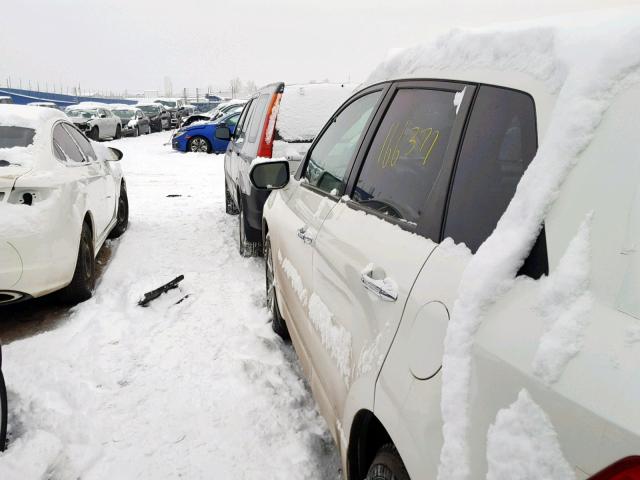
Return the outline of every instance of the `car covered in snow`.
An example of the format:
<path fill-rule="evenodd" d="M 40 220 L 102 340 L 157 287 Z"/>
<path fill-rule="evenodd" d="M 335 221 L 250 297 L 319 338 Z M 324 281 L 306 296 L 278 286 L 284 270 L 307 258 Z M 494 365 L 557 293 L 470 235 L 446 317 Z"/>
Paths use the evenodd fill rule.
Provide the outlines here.
<path fill-rule="evenodd" d="M 307 149 L 327 118 L 350 94 L 349 86 L 342 84 L 287 85 L 279 82 L 264 87 L 255 93 L 244 107 L 235 132 L 231 135 L 227 128 L 216 129 L 216 137 L 222 140 L 231 140 L 225 154 L 225 183 L 226 211 L 230 214 L 238 214 L 239 252 L 244 256 L 259 256 L 262 251 L 262 234 L 261 230 L 262 208 L 269 193 L 254 188 L 249 179 L 250 163 L 257 158 L 286 157 L 290 163 L 291 171 L 295 170 Z"/>
<path fill-rule="evenodd" d="M 228 140 L 223 140 L 216 138 L 215 133 L 218 128 L 228 128 L 231 136 L 235 130 L 240 115 L 240 111 L 223 116 L 215 121 L 206 121 L 196 122 L 177 130 L 172 137 L 172 148 L 184 152 L 223 153 L 227 150 Z"/>
<path fill-rule="evenodd" d="M 34 101 L 36 102 L 31 102 L 26 105 L 31 106 L 37 106 L 47 108 L 59 109 L 56 103 L 47 101 Z"/>
<path fill-rule="evenodd" d="M 121 152 L 88 140 L 62 112 L 53 109 L 23 106 L 1 105 L 0 110 L 0 261 L 0 305 L 40 296 L 57 291 L 65 301 L 76 302 L 90 298 L 96 281 L 96 256 L 106 239 L 123 235 L 128 223 L 128 206 L 125 180 L 118 162 L 122 156 Z"/>
<path fill-rule="evenodd" d="M 457 31 L 424 46 L 409 49 L 380 64 L 363 87 L 335 112 L 316 138 L 293 178 L 286 159 L 253 160 L 249 174 L 254 188 L 267 198 L 262 223 L 268 303 L 276 332 L 292 341 L 319 407 L 340 450 L 346 479 L 583 479 L 612 480 L 640 478 L 640 248 L 640 144 L 637 140 L 640 94 L 638 31 L 619 24 L 580 29 L 554 26 L 508 29 L 491 32 Z"/>
<path fill-rule="evenodd" d="M 93 104 L 91 103 L 85 104 L 81 104 L 70 106 L 65 109 L 65 112 L 74 125 L 89 138 L 96 141 L 108 139 L 119 139 L 122 135 L 122 126 L 120 118 L 112 114 L 106 105 Z"/>
<path fill-rule="evenodd" d="M 142 134 L 147 134 L 151 133 L 151 125 L 149 117 L 138 107 L 129 105 L 114 104 L 109 106 L 111 112 L 120 119 L 122 126 L 122 136 L 132 136 L 136 137 Z"/>

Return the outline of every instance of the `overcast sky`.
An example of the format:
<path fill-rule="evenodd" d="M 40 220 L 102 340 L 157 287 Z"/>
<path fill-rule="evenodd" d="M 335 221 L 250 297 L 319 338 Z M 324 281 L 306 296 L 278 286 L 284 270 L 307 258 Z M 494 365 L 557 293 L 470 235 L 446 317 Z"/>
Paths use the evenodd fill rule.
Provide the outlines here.
<path fill-rule="evenodd" d="M 83 88 L 120 91 L 163 90 L 164 76 L 170 77 L 175 92 L 182 88 L 226 87 L 232 77 L 255 81 L 259 85 L 279 80 L 291 83 L 328 79 L 332 81 L 362 81 L 391 48 L 405 47 L 427 40 L 430 36 L 456 26 L 468 27 L 610 6 L 614 4 L 637 4 L 638 0 L 341 0 L 306 1 L 302 0 L 246 0 L 221 2 L 213 0 L 0 0 L 0 84 L 4 86 L 9 75 L 15 88 L 21 78 L 24 88 L 28 80 L 71 87 L 80 84 Z"/>

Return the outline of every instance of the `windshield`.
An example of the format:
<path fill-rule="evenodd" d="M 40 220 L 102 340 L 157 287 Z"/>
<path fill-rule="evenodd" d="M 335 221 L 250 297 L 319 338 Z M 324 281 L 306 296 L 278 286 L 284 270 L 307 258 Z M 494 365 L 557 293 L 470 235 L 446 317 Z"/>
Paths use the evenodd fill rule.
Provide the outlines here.
<path fill-rule="evenodd" d="M 144 112 L 144 113 L 154 115 L 158 114 L 160 110 L 160 107 L 151 105 L 141 105 L 136 108 L 138 108 Z"/>
<path fill-rule="evenodd" d="M 96 110 L 90 110 L 72 109 L 67 112 L 67 115 L 70 117 L 91 118 L 98 115 Z"/>
<path fill-rule="evenodd" d="M 165 106 L 171 108 L 176 108 L 177 104 L 177 102 L 176 101 L 166 100 L 158 100 L 155 102 L 160 103 Z"/>
<path fill-rule="evenodd" d="M 112 114 L 113 113 L 120 118 L 125 119 L 130 119 L 134 117 L 135 112 L 136 111 L 123 109 L 124 110 L 112 110 Z"/>
<path fill-rule="evenodd" d="M 4 126 L 0 125 L 0 149 L 19 147 L 27 147 L 33 144 L 33 140 L 35 135 L 35 130 L 31 128 L 12 126 Z"/>

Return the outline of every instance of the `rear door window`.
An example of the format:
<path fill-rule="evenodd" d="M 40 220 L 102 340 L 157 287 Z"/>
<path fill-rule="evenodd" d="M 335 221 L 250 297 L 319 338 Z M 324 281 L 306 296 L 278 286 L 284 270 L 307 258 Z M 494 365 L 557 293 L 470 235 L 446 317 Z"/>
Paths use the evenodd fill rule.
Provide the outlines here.
<path fill-rule="evenodd" d="M 90 143 L 84 135 L 79 132 L 76 128 L 66 123 L 65 122 L 64 127 L 78 145 L 85 156 L 88 160 L 93 161 L 97 160 L 97 156 Z"/>
<path fill-rule="evenodd" d="M 364 161 L 351 198 L 359 204 L 384 216 L 404 222 L 414 228 L 420 217 L 427 198 L 442 168 L 444 158 L 457 114 L 456 92 L 452 91 L 418 88 L 401 88 L 396 93 L 373 139 Z"/>
<path fill-rule="evenodd" d="M 267 103 L 270 96 L 270 94 L 262 94 L 258 99 L 254 101 L 255 107 L 254 113 L 251 119 L 249 130 L 248 141 L 253 144 L 257 139 L 260 128 L 263 124 L 263 120 Z"/>
<path fill-rule="evenodd" d="M 57 124 L 53 130 L 53 141 L 54 151 L 57 158 L 63 161 L 80 163 L 84 161 L 84 157 L 76 144 L 61 124 Z"/>
<path fill-rule="evenodd" d="M 374 91 L 358 98 L 348 105 L 333 118 L 313 147 L 309 155 L 303 176 L 309 184 L 327 193 L 337 195 L 342 193 L 345 185 L 347 168 L 354 156 L 360 143 L 363 132 L 383 91 Z"/>
<path fill-rule="evenodd" d="M 494 229 L 513 196 L 519 181 L 537 151 L 537 136 L 535 106 L 532 98 L 523 92 L 490 86 L 480 86 L 462 144 L 456 167 L 449 200 L 444 229 L 444 237 L 450 237 L 457 243 L 463 242 L 474 253 Z"/>
<path fill-rule="evenodd" d="M 241 118 L 239 122 L 239 127 L 237 131 L 236 137 L 240 139 L 244 139 L 254 111 L 255 107 L 255 99 L 249 102 L 244 109 L 242 113 Z"/>

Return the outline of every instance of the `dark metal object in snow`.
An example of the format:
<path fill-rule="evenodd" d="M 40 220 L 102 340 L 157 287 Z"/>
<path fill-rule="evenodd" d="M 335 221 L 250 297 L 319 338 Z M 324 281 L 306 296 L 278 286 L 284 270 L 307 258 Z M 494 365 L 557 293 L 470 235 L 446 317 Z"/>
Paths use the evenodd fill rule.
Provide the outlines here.
<path fill-rule="evenodd" d="M 170 290 L 177 288 L 179 283 L 184 279 L 184 275 L 180 275 L 169 282 L 149 292 L 145 293 L 143 298 L 138 302 L 138 305 L 145 307 L 152 301 L 157 298 L 164 293 L 168 292 Z"/>
<path fill-rule="evenodd" d="M 168 198 L 173 198 L 180 197 L 183 195 L 179 194 L 169 194 L 165 196 Z"/>
<path fill-rule="evenodd" d="M 7 408 L 7 393 L 1 368 L 2 364 L 2 360 L 1 345 L 0 347 L 0 452 L 4 451 L 6 446 L 7 421 L 8 417 Z"/>

